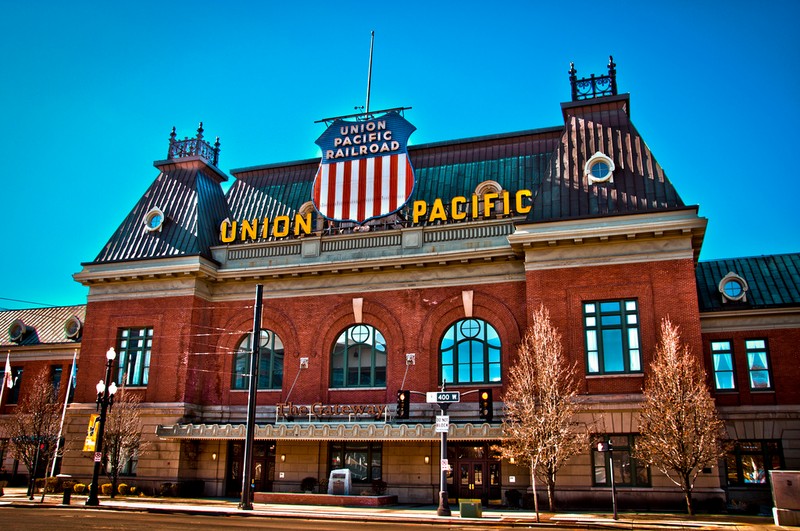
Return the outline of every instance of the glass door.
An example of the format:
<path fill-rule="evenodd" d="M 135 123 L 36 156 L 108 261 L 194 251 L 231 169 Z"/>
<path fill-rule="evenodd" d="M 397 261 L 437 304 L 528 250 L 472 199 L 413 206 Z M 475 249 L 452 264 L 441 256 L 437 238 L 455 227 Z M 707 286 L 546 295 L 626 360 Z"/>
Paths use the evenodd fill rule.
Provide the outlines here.
<path fill-rule="evenodd" d="M 461 462 L 459 465 L 459 499 L 468 498 L 486 500 L 486 494 L 484 491 L 484 463 L 480 462 Z"/>
<path fill-rule="evenodd" d="M 253 446 L 253 460 L 251 474 L 251 483 L 256 491 L 272 491 L 274 479 L 275 465 L 275 441 L 256 441 Z M 242 473 L 244 458 L 244 443 L 240 441 L 234 441 L 229 444 L 226 489 L 226 497 L 240 497 L 241 493 L 243 477 Z"/>

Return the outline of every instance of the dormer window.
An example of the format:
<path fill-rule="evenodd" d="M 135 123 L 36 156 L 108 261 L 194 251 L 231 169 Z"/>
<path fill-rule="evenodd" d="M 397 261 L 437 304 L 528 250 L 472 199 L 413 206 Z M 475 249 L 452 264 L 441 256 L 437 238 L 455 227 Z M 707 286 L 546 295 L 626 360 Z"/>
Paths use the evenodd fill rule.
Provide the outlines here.
<path fill-rule="evenodd" d="M 500 197 L 502 191 L 502 187 L 498 182 L 491 180 L 487 180 L 480 183 L 476 186 L 475 193 L 479 199 L 479 215 L 486 217 L 493 215 L 503 215 L 503 206 L 501 202 L 496 200 Z M 489 211 L 487 211 L 487 206 L 485 202 L 487 194 L 490 202 Z"/>
<path fill-rule="evenodd" d="M 720 282 L 718 286 L 718 289 L 722 296 L 723 303 L 728 302 L 746 302 L 746 293 L 749 289 L 746 281 L 740 276 L 730 271 Z"/>
<path fill-rule="evenodd" d="M 32 329 L 24 323 L 21 319 L 15 319 L 9 327 L 8 331 L 8 335 L 10 340 L 15 343 L 21 343 L 24 338 L 28 333 Z"/>
<path fill-rule="evenodd" d="M 145 230 L 149 232 L 161 231 L 165 218 L 163 211 L 159 207 L 154 207 L 144 216 L 143 222 L 145 226 Z"/>
<path fill-rule="evenodd" d="M 596 152 L 592 157 L 587 160 L 584 169 L 584 174 L 587 178 L 589 184 L 601 182 L 613 182 L 613 174 L 615 167 L 613 160 L 606 155 L 600 152 Z"/>
<path fill-rule="evenodd" d="M 297 213 L 301 216 L 304 217 L 309 214 L 311 214 L 313 226 L 315 231 L 322 231 L 324 227 L 324 217 L 316 215 L 317 213 L 316 209 L 312 201 L 308 201 L 300 206 Z"/>
<path fill-rule="evenodd" d="M 65 323 L 64 330 L 66 338 L 73 340 L 79 340 L 81 336 L 82 332 L 82 323 L 79 317 L 72 315 Z"/>

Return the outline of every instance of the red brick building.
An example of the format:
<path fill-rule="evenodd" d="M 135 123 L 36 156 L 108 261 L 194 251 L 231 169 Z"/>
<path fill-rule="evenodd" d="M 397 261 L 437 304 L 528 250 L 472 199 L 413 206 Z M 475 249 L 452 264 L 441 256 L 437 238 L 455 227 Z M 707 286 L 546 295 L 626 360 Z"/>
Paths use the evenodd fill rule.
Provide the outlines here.
<path fill-rule="evenodd" d="M 544 303 L 563 337 L 564 349 L 577 364 L 587 405 L 583 416 L 615 441 L 615 469 L 621 507 L 660 507 L 682 499 L 670 481 L 631 458 L 641 394 L 662 317 L 669 316 L 681 329 L 682 338 L 704 362 L 736 447 L 724 466 L 701 473 L 695 492 L 699 500 L 758 499 L 766 485 L 758 475 L 768 468 L 800 466 L 796 349 L 800 316 L 798 256 L 697 263 L 707 223 L 696 207 L 684 203 L 630 120 L 630 95 L 617 93 L 613 62 L 607 76 L 572 81 L 572 101 L 562 104 L 564 122 L 553 127 L 408 147 L 407 156 L 415 175 L 409 197 L 381 215 L 362 220 L 320 214 L 320 203 L 345 208 L 349 188 L 369 191 L 374 181 L 356 181 L 320 191 L 320 159 L 264 165 L 230 171 L 235 181 L 225 193 L 222 186 L 229 177 L 218 168 L 218 146 L 204 141 L 202 123 L 196 138 L 179 141 L 172 132 L 167 159 L 155 162 L 159 174 L 94 260 L 85 263 L 75 279 L 89 287 L 80 371 L 87 383 L 102 378 L 108 347 L 116 348 L 115 380 L 142 395 L 150 450 L 131 459 L 129 471 L 140 482 L 203 481 L 206 495 L 237 495 L 241 491 L 250 345 L 257 283 L 264 286 L 253 471 L 256 491 L 299 491 L 303 478 L 326 479 L 332 469 L 350 468 L 356 492 L 369 491 L 379 481 L 402 502 L 436 503 L 439 489 L 439 435 L 433 427 L 439 408 L 412 392 L 409 419 L 397 418 L 397 390 L 434 391 L 446 380 L 448 389 L 462 392 L 462 400 L 449 408 L 448 459 L 453 471 L 448 486 L 451 499 L 466 497 L 499 503 L 510 488 L 525 492 L 530 482 L 527 469 L 499 459 L 492 447 L 500 440 L 505 376 L 533 311 Z M 611 492 L 607 457 L 588 448 L 558 475 L 558 496 L 562 506 L 606 506 Z M 81 438 L 95 406 L 94 386 L 80 384 L 69 413 L 69 436 Z M 337 142 L 358 144 L 370 129 L 402 109 L 348 121 Z M 91 460 L 76 448 L 65 453 L 64 469 L 74 475 L 91 475 Z M 479 417 L 476 389 L 492 390 L 494 418 Z M 782 259 L 782 268 L 765 270 L 756 278 L 749 266 Z M 732 278 L 748 289 L 745 301 L 728 282 Z"/>

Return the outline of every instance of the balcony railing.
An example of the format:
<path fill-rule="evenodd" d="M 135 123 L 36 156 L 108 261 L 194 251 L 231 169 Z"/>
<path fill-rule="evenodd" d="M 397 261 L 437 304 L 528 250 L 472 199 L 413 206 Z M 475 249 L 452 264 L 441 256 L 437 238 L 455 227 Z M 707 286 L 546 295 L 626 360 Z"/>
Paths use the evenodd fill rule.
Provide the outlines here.
<path fill-rule="evenodd" d="M 168 159 L 175 159 L 198 156 L 207 160 L 212 165 L 217 166 L 220 148 L 219 136 L 213 146 L 203 139 L 203 123 L 200 122 L 195 139 L 186 137 L 184 140 L 176 140 L 176 129 L 174 126 L 170 135 Z"/>
<path fill-rule="evenodd" d="M 608 74 L 603 76 L 596 76 L 593 74 L 588 78 L 578 79 L 576 75 L 577 71 L 574 66 L 574 62 L 570 64 L 570 77 L 572 101 L 579 101 L 617 94 L 616 71 L 616 66 L 613 60 L 613 56 L 609 56 L 608 70 Z"/>

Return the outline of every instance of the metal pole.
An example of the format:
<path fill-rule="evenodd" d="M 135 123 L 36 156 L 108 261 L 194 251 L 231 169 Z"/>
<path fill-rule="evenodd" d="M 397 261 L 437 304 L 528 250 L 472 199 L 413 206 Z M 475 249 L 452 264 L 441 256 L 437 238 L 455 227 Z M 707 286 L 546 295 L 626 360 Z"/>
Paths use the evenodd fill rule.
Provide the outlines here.
<path fill-rule="evenodd" d="M 250 374 L 246 431 L 244 454 L 242 493 L 238 508 L 244 510 L 253 510 L 251 491 L 251 471 L 253 458 L 252 453 L 254 440 L 258 375 L 259 371 L 261 319 L 263 292 L 263 285 L 257 283 L 256 288 L 254 315 L 253 334 L 251 343 Z"/>
<path fill-rule="evenodd" d="M 447 432 L 441 432 L 440 457 L 440 482 L 439 505 L 437 512 L 437 516 L 451 516 L 451 513 L 447 489 L 447 472 L 441 464 L 447 459 Z M 442 415 L 446 415 L 449 404 L 443 403 L 440 406 Z"/>
<path fill-rule="evenodd" d="M 613 452 L 611 438 L 608 441 L 608 447 L 610 466 L 611 482 L 612 498 L 613 512 L 613 516 L 614 520 L 618 520 L 617 505 L 616 493 L 615 484 L 614 469 L 613 456 Z"/>
<path fill-rule="evenodd" d="M 69 397 L 72 387 L 73 376 L 75 369 L 77 354 L 77 348 L 74 352 L 72 365 L 68 380 L 68 384 L 65 397 L 58 436 L 56 440 L 56 447 L 54 452 L 52 466 L 50 476 L 55 476 L 55 470 L 58 457 L 58 453 L 60 449 L 60 440 L 62 435 L 64 422 L 68 404 Z"/>
<path fill-rule="evenodd" d="M 372 71 L 373 56 L 374 36 L 374 31 L 371 31 L 371 35 L 370 54 L 369 58 L 368 79 L 367 93 L 365 110 L 365 114 L 369 114 L 370 110 L 371 79 Z"/>
<path fill-rule="evenodd" d="M 40 453 L 41 439 L 40 437 L 36 444 L 36 449 L 34 462 L 31 477 L 29 483 L 28 491 L 29 497 L 29 501 L 34 499 L 35 486 L 35 482 L 36 476 L 38 472 L 38 463 L 40 459 Z M 43 485 L 43 491 L 45 488 Z"/>
<path fill-rule="evenodd" d="M 108 359 L 107 362 L 105 378 L 105 388 L 102 393 L 99 401 L 101 406 L 99 421 L 97 428 L 97 435 L 94 459 L 93 479 L 90 488 L 89 495 L 85 504 L 91 506 L 99 506 L 98 489 L 99 475 L 102 463 L 103 439 L 107 408 L 109 401 L 109 389 L 113 359 Z"/>

